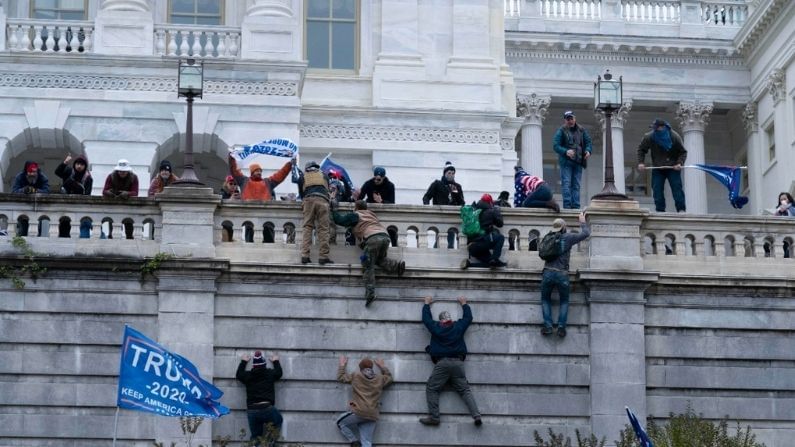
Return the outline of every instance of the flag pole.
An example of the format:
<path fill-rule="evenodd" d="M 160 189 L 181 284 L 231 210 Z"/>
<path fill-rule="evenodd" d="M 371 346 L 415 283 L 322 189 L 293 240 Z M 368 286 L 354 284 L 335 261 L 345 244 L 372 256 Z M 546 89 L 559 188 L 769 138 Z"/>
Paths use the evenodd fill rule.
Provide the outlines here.
<path fill-rule="evenodd" d="M 656 167 L 645 167 L 644 171 L 645 170 L 666 169 L 674 169 L 674 167 L 672 166 L 660 166 Z M 729 167 L 735 169 L 748 169 L 748 167 L 746 166 L 719 166 L 722 167 Z M 680 167 L 683 169 L 684 168 L 698 168 L 698 166 L 692 165 L 685 165 Z"/>
<path fill-rule="evenodd" d="M 120 408 L 117 405 L 116 409 L 114 421 L 114 425 L 113 436 L 112 446 L 114 447 L 116 446 L 117 432 L 118 421 L 119 413 Z"/>

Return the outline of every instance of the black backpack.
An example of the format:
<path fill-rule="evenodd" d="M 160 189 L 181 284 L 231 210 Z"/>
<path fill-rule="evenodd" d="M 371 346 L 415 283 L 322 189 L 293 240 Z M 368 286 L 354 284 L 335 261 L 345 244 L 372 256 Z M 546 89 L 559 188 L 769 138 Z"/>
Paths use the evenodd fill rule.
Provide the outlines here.
<path fill-rule="evenodd" d="M 542 239 L 538 247 L 538 251 L 539 257 L 545 261 L 553 261 L 561 256 L 564 252 L 564 240 L 562 231 L 554 232 L 550 231 Z"/>

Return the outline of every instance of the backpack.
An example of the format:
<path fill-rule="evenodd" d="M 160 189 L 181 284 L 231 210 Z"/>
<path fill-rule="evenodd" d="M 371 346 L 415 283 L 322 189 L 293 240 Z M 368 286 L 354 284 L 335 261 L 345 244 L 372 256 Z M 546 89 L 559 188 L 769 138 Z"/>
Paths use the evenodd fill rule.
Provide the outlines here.
<path fill-rule="evenodd" d="M 482 210 L 480 209 L 476 209 L 471 205 L 463 205 L 460 210 L 460 214 L 462 221 L 462 225 L 461 232 L 469 239 L 475 238 L 481 236 L 485 233 L 481 227 L 479 219 L 479 216 Z"/>
<path fill-rule="evenodd" d="M 539 257 L 545 261 L 553 261 L 561 256 L 564 252 L 564 240 L 562 236 L 562 232 L 555 232 L 549 231 L 543 238 L 538 246 L 538 251 Z"/>

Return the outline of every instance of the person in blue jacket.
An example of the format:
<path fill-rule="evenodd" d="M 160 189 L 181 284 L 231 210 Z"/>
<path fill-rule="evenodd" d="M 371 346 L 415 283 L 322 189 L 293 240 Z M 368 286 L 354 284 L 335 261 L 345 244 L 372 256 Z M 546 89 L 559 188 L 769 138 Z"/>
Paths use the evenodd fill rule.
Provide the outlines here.
<path fill-rule="evenodd" d="M 482 426 L 482 419 L 465 374 L 464 363 L 467 353 L 467 348 L 463 337 L 473 318 L 472 313 L 465 297 L 461 296 L 458 300 L 463 310 L 463 317 L 455 322 L 451 320 L 450 312 L 444 311 L 439 314 L 439 321 L 434 321 L 431 312 L 432 297 L 426 296 L 424 300 L 425 304 L 422 310 L 422 322 L 431 334 L 431 341 L 425 350 L 431 357 L 434 367 L 426 387 L 426 394 L 429 416 L 419 420 L 423 425 L 436 426 L 440 425 L 439 393 L 446 383 L 450 382 L 452 386 L 464 400 L 477 427 Z"/>
<path fill-rule="evenodd" d="M 565 111 L 563 117 L 565 122 L 556 132 L 553 139 L 553 149 L 558 154 L 563 202 L 563 208 L 570 209 L 580 209 L 580 186 L 583 170 L 587 165 L 587 161 L 592 152 L 592 143 L 590 135 L 583 127 L 577 124 L 575 115 L 573 111 Z"/>
<path fill-rule="evenodd" d="M 49 193 L 49 183 L 48 178 L 42 173 L 38 163 L 31 161 L 24 162 L 24 169 L 15 178 L 12 187 L 12 192 L 18 194 L 45 194 Z"/>

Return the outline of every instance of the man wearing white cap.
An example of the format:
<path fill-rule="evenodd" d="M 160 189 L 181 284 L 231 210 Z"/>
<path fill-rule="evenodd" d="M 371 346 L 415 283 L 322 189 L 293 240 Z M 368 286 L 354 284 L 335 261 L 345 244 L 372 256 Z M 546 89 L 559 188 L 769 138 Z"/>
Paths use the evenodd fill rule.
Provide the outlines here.
<path fill-rule="evenodd" d="M 137 197 L 139 192 L 139 185 L 137 176 L 132 171 L 129 161 L 125 159 L 120 159 L 115 167 L 113 172 L 107 176 L 103 190 L 103 196 L 109 198 L 114 198 L 127 199 L 130 197 Z"/>
<path fill-rule="evenodd" d="M 553 259 L 546 258 L 542 275 L 541 292 L 541 300 L 543 320 L 543 326 L 540 333 L 545 336 L 552 334 L 551 299 L 552 290 L 557 287 L 560 298 L 560 307 L 557 332 L 558 336 L 562 338 L 566 336 L 566 328 L 570 291 L 569 270 L 570 252 L 574 245 L 590 236 L 590 230 L 583 212 L 579 214 L 580 233 L 568 234 L 565 220 L 558 218 L 554 220 L 551 234 L 557 237 L 556 242 L 559 252 Z M 539 249 L 539 255 L 543 256 L 545 241 L 542 240 Z M 549 234 L 543 238 L 546 240 L 550 236 Z"/>

